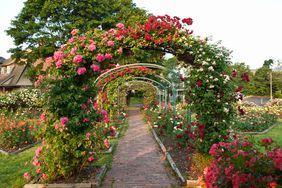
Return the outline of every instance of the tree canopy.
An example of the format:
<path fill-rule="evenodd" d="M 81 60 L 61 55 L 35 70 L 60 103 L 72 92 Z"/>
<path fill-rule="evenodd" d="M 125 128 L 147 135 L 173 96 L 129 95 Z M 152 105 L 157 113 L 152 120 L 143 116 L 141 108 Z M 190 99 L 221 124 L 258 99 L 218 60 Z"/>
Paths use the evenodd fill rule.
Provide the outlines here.
<path fill-rule="evenodd" d="M 138 20 L 139 22 L 146 19 L 146 11 L 137 7 L 131 0 L 51 0 L 28 0 L 24 3 L 24 7 L 16 18 L 11 23 L 11 27 L 6 31 L 8 35 L 12 37 L 16 47 L 9 50 L 12 53 L 12 57 L 18 60 L 23 59 L 28 59 L 29 62 L 33 62 L 39 58 L 43 58 L 49 56 L 67 40 L 70 36 L 70 31 L 77 27 L 80 31 L 85 32 L 98 27 L 102 29 L 108 29 L 113 27 L 116 23 L 121 22 L 126 24 L 130 24 Z"/>

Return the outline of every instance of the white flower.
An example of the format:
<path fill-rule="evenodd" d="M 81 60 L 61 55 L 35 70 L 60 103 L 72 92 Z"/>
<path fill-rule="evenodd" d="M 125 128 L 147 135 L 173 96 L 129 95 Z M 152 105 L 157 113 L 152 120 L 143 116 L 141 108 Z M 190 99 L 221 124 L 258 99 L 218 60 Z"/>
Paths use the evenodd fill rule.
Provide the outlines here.
<path fill-rule="evenodd" d="M 203 61 L 202 65 L 207 65 L 209 64 L 205 61 Z"/>
<path fill-rule="evenodd" d="M 220 102 L 222 100 L 218 99 L 217 98 L 217 102 Z"/>
<path fill-rule="evenodd" d="M 213 76 L 208 77 L 211 79 L 213 79 Z"/>
<path fill-rule="evenodd" d="M 229 109 L 225 107 L 224 107 L 223 111 L 226 113 L 230 112 L 229 111 Z"/>
<path fill-rule="evenodd" d="M 216 65 L 216 63 L 217 62 L 213 61 L 212 65 Z"/>
<path fill-rule="evenodd" d="M 218 78 L 215 78 L 214 81 L 218 81 Z"/>
<path fill-rule="evenodd" d="M 158 116 L 158 119 L 161 119 L 161 116 Z"/>
<path fill-rule="evenodd" d="M 214 88 L 214 85 L 210 85 L 209 88 Z"/>
<path fill-rule="evenodd" d="M 210 71 L 214 71 L 214 69 L 211 65 L 208 69 Z"/>

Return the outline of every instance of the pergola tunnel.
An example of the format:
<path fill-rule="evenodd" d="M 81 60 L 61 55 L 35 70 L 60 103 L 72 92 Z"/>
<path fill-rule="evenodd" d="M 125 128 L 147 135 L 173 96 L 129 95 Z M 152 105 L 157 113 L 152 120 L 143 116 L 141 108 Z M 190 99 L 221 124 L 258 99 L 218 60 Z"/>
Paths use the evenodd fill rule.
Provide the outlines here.
<path fill-rule="evenodd" d="M 118 113 L 124 111 L 125 107 L 129 105 L 130 96 L 137 94 L 135 92 L 139 93 L 143 99 L 141 106 L 145 109 L 154 106 L 158 106 L 158 108 L 162 108 L 166 109 L 169 105 L 173 110 L 175 119 L 176 115 L 176 103 L 180 101 L 185 104 L 184 83 L 179 82 L 175 82 L 168 77 L 169 76 L 164 77 L 164 71 L 169 73 L 168 75 L 174 74 L 174 76 L 178 78 L 180 76 L 179 73 L 169 70 L 163 66 L 154 64 L 144 63 L 136 63 L 133 64 L 118 66 L 107 71 L 102 74 L 95 80 L 95 84 L 99 91 L 99 96 L 103 96 L 102 92 L 107 94 L 109 99 L 109 93 L 113 93 L 114 97 L 112 101 L 107 101 L 108 102 L 111 107 L 109 110 L 110 117 L 117 109 Z M 106 109 L 103 105 L 106 101 L 102 101 L 98 96 L 98 101 L 100 100 L 101 108 Z M 187 114 L 191 116 L 191 111 L 188 107 Z M 106 92 L 109 88 L 110 92 Z M 187 119 L 191 121 L 191 117 Z M 114 112 L 110 112 L 114 109 Z M 114 93 L 110 91 L 115 91 Z"/>

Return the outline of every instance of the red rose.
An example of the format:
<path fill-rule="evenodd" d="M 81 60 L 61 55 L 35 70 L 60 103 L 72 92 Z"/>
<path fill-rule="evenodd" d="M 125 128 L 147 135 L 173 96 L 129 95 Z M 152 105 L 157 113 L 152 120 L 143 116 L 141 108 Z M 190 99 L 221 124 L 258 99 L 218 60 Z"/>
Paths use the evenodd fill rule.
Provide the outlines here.
<path fill-rule="evenodd" d="M 250 81 L 249 77 L 247 73 L 243 73 L 241 76 L 242 80 L 248 82 Z"/>
<path fill-rule="evenodd" d="M 240 86 L 234 91 L 236 92 L 240 92 L 243 88 L 244 87 Z"/>
<path fill-rule="evenodd" d="M 277 185 L 277 183 L 275 182 L 270 182 L 270 186 L 272 187 L 276 187 Z"/>
<path fill-rule="evenodd" d="M 203 83 L 203 81 L 201 80 L 197 80 L 196 85 L 199 87 L 201 87 Z"/>
<path fill-rule="evenodd" d="M 152 39 L 151 35 L 150 34 L 146 34 L 145 37 L 146 42 L 147 41 L 151 41 Z"/>
<path fill-rule="evenodd" d="M 237 77 L 237 72 L 238 71 L 234 70 L 232 72 L 232 77 Z"/>
<path fill-rule="evenodd" d="M 193 21 L 193 19 L 191 18 L 186 18 L 182 20 L 182 22 L 187 24 L 188 25 L 192 25 Z"/>

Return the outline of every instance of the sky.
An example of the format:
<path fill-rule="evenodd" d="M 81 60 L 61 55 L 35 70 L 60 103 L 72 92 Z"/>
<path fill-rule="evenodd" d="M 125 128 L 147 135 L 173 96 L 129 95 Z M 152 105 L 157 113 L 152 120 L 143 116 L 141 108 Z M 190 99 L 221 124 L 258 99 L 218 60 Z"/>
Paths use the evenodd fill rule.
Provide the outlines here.
<path fill-rule="evenodd" d="M 191 28 L 195 35 L 212 38 L 213 42 L 222 41 L 222 45 L 233 51 L 232 58 L 232 62 L 244 62 L 253 69 L 261 67 L 264 60 L 270 59 L 278 60 L 282 60 L 282 0 L 195 0 L 132 0 L 138 7 L 142 8 L 155 15 L 163 15 L 167 14 L 171 16 L 177 16 L 181 18 L 191 17 L 194 22 Z M 0 2 L 0 16 L 1 20 L 0 29 L 0 56 L 7 58 L 11 55 L 6 52 L 9 48 L 13 47 L 13 41 L 4 31 L 9 28 L 11 20 L 22 10 L 24 0 L 15 0 L 3 1 Z"/>

